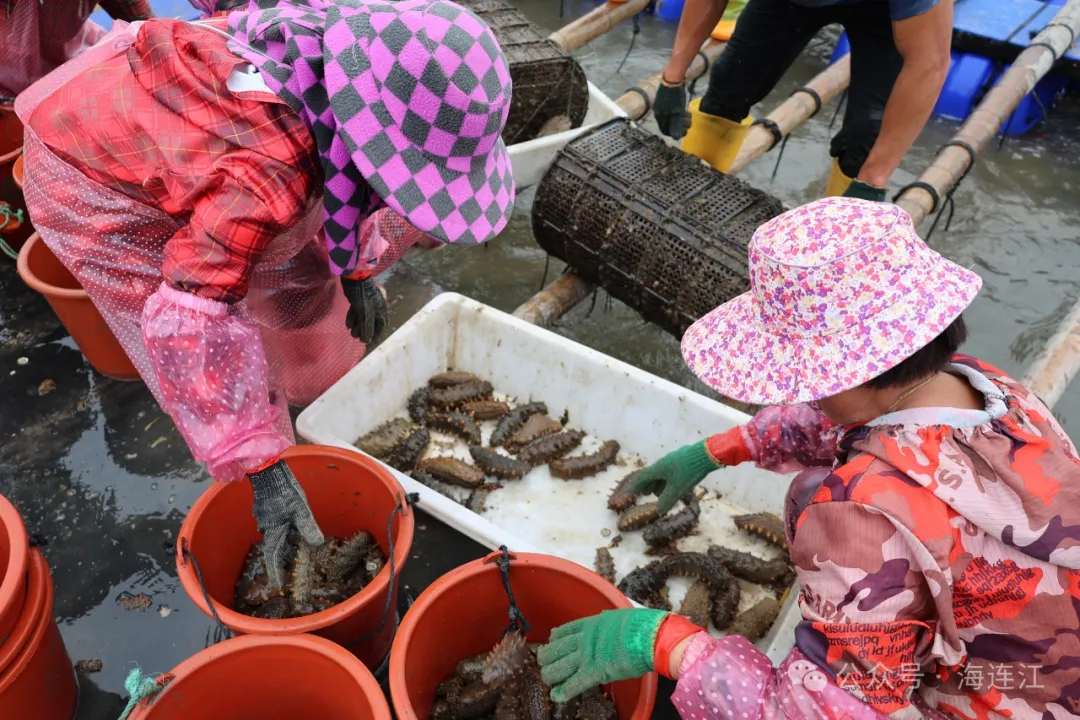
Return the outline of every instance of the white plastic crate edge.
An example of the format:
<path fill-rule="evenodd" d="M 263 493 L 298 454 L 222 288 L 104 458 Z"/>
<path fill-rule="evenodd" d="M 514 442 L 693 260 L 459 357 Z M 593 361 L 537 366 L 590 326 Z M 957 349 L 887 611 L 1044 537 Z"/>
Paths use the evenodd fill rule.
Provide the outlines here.
<path fill-rule="evenodd" d="M 568 143 L 593 127 L 616 117 L 627 117 L 626 112 L 610 98 L 590 82 L 588 86 L 589 92 L 589 102 L 586 115 L 581 126 L 567 131 L 517 144 L 508 146 L 516 186 L 518 191 L 522 190 L 538 183 L 558 152 Z"/>
<path fill-rule="evenodd" d="M 648 381 L 660 390 L 679 396 L 680 401 L 708 407 L 717 406 L 739 423 L 749 419 L 745 414 L 571 340 L 458 294 L 449 292 L 440 294 L 409 319 L 362 362 L 351 370 L 299 415 L 295 424 L 298 434 L 309 442 L 336 447 L 367 455 L 323 425 L 326 415 L 341 417 L 346 403 L 354 403 L 355 394 L 349 390 L 364 373 L 364 365 L 380 355 L 405 355 L 408 342 L 431 316 L 446 312 L 445 306 L 457 306 L 455 320 L 462 311 L 488 313 L 509 329 L 541 338 L 552 350 L 552 356 L 564 353 L 600 357 L 610 370 Z M 387 465 L 380 463 L 394 475 L 406 492 L 419 494 L 421 509 L 481 544 L 493 550 L 503 545 L 515 551 L 547 554 L 546 552 Z M 802 618 L 796 604 L 797 585 L 789 595 L 776 622 L 766 637 L 757 644 L 775 665 L 783 660 L 794 646 L 794 628 Z M 446 367 L 449 357 L 437 369 Z M 449 331 L 456 336 L 456 327 Z"/>

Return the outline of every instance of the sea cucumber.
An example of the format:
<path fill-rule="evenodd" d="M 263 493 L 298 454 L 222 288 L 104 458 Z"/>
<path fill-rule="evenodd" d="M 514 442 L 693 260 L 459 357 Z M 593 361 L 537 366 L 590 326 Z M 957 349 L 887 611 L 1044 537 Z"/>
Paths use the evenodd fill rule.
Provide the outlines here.
<path fill-rule="evenodd" d="M 506 448 L 512 452 L 516 452 L 538 438 L 553 434 L 563 429 L 562 425 L 545 414 L 538 413 L 529 417 L 524 423 L 505 443 Z"/>
<path fill-rule="evenodd" d="M 695 580 L 685 594 L 678 613 L 687 617 L 695 624 L 703 628 L 708 628 L 714 592 L 704 580 Z"/>
<path fill-rule="evenodd" d="M 461 661 L 455 666 L 454 675 L 467 683 L 474 682 L 481 679 L 484 666 L 490 654 L 489 652 L 484 652 L 465 659 Z"/>
<path fill-rule="evenodd" d="M 776 515 L 763 512 L 737 516 L 732 519 L 739 529 L 757 536 L 784 550 L 788 549 L 782 520 Z"/>
<path fill-rule="evenodd" d="M 483 484 L 472 490 L 465 502 L 466 509 L 479 514 L 484 511 L 487 498 L 490 493 L 495 490 L 500 489 L 503 485 L 491 483 L 493 484 Z"/>
<path fill-rule="evenodd" d="M 451 412 L 429 412 L 424 419 L 424 424 L 433 429 L 457 435 L 470 444 L 479 444 L 481 440 L 481 432 L 474 419 L 464 412 L 458 411 Z"/>
<path fill-rule="evenodd" d="M 501 692 L 500 688 L 486 684 L 481 680 L 468 685 L 459 692 L 455 699 L 449 700 L 451 720 L 470 720 L 483 717 L 489 713 L 493 712 Z"/>
<path fill-rule="evenodd" d="M 453 492 L 451 485 L 435 478 L 426 471 L 414 469 L 410 474 L 412 478 L 421 484 L 443 495 L 456 502 L 458 501 Z"/>
<path fill-rule="evenodd" d="M 667 576 L 661 566 L 661 561 L 655 561 L 643 566 L 636 568 L 626 575 L 619 583 L 617 587 L 626 596 L 643 604 L 649 604 L 645 601 L 658 593 L 660 589 L 666 582 Z"/>
<path fill-rule="evenodd" d="M 434 388 L 445 388 L 470 382 L 481 382 L 480 378 L 472 373 L 461 371 L 447 371 L 435 375 L 430 378 L 428 382 L 429 387 Z"/>
<path fill-rule="evenodd" d="M 702 553 L 690 552 L 682 552 L 667 557 L 660 561 L 662 571 L 666 577 L 679 576 L 699 579 L 705 582 L 715 591 L 733 583 L 737 584 L 734 578 L 720 562 Z"/>
<path fill-rule="evenodd" d="M 386 562 L 386 556 L 378 544 L 374 544 L 364 557 L 362 574 L 365 585 L 374 580 L 377 575 L 381 572 Z"/>
<path fill-rule="evenodd" d="M 715 627 L 722 631 L 727 629 L 735 616 L 741 596 L 741 589 L 737 581 L 733 577 L 731 582 L 716 592 L 713 597 L 713 605 L 710 617 Z"/>
<path fill-rule="evenodd" d="M 774 598 L 766 597 L 744 612 L 735 617 L 727 628 L 728 634 L 742 635 L 752 642 L 759 640 L 763 637 L 775 621 L 780 611 L 780 603 Z"/>
<path fill-rule="evenodd" d="M 514 408 L 499 420 L 491 436 L 489 443 L 491 447 L 497 447 L 504 444 L 506 440 L 520 428 L 529 417 L 538 413 L 547 413 L 547 406 L 542 402 L 533 402 Z"/>
<path fill-rule="evenodd" d="M 429 388 L 425 387 L 421 387 L 412 393 L 407 402 L 407 408 L 410 418 L 417 423 L 421 422 L 428 411 L 430 402 L 429 397 Z"/>
<path fill-rule="evenodd" d="M 350 539 L 343 541 L 336 538 L 328 538 L 322 547 L 318 548 L 315 552 L 314 561 L 316 569 L 325 576 L 327 581 L 333 583 L 341 582 L 358 568 L 368 552 L 376 544 L 372 535 L 364 531 L 359 531 Z"/>
<path fill-rule="evenodd" d="M 502 454 L 495 450 L 477 445 L 472 445 L 469 449 L 476 466 L 482 470 L 485 474 L 503 479 L 514 479 L 523 477 L 532 469 L 531 465 L 515 458 Z"/>
<path fill-rule="evenodd" d="M 594 687 L 581 695 L 577 718 L 592 720 L 618 720 L 619 716 L 616 706 L 603 692 L 601 688 Z"/>
<path fill-rule="evenodd" d="M 406 436 L 412 426 L 409 420 L 402 418 L 395 418 L 379 426 L 356 441 L 355 446 L 362 451 L 376 458 L 383 460 L 390 456 L 394 449 Z"/>
<path fill-rule="evenodd" d="M 565 454 L 580 445 L 585 435 L 581 430 L 568 430 L 536 439 L 524 447 L 517 453 L 518 459 L 535 466 L 544 464 Z"/>
<path fill-rule="evenodd" d="M 313 555 L 314 548 L 305 540 L 301 539 L 298 546 L 292 572 L 290 598 L 294 614 L 310 614 L 311 593 L 315 578 L 315 571 Z"/>
<path fill-rule="evenodd" d="M 620 448 L 619 443 L 613 440 L 604 442 L 598 450 L 593 453 L 580 456 L 561 458 L 550 463 L 551 475 L 563 479 L 578 479 L 595 475 L 607 468 L 615 462 Z"/>
<path fill-rule="evenodd" d="M 418 463 L 418 468 L 440 481 L 468 488 L 474 488 L 484 483 L 484 473 L 479 469 L 461 460 L 451 457 L 436 457 L 423 460 Z"/>
<path fill-rule="evenodd" d="M 512 679 L 523 667 L 531 653 L 523 635 L 515 630 L 503 636 L 487 656 L 481 671 L 481 679 L 486 683 L 490 684 L 501 685 Z"/>
<path fill-rule="evenodd" d="M 470 401 L 491 399 L 493 388 L 490 382 L 480 380 L 471 381 L 443 388 L 431 389 L 429 393 L 429 401 L 431 406 L 443 409 L 454 410 Z"/>
<path fill-rule="evenodd" d="M 661 518 L 644 528 L 643 538 L 648 546 L 655 548 L 669 545 L 679 539 L 688 535 L 697 527 L 699 512 L 697 506 L 688 505 L 674 514 Z"/>
<path fill-rule="evenodd" d="M 399 443 L 388 459 L 388 463 L 400 472 L 407 473 L 412 471 L 427 448 L 430 440 L 430 433 L 425 427 L 419 427 Z"/>
<path fill-rule="evenodd" d="M 598 574 L 610 583 L 615 584 L 616 571 L 614 560 L 607 547 L 600 547 L 596 549 L 595 564 L 595 569 Z"/>
<path fill-rule="evenodd" d="M 550 720 L 551 710 L 550 689 L 543 683 L 539 666 L 535 657 L 529 652 L 517 683 L 518 695 L 520 700 L 523 720 Z"/>
<path fill-rule="evenodd" d="M 618 530 L 622 532 L 639 529 L 656 520 L 659 516 L 659 510 L 656 501 L 642 504 L 630 506 L 620 514 L 617 523 Z"/>
<path fill-rule="evenodd" d="M 507 414 L 510 410 L 509 406 L 504 402 L 491 400 L 478 400 L 465 403 L 462 407 L 462 411 L 468 413 L 477 421 L 492 420 L 498 420 Z"/>
<path fill-rule="evenodd" d="M 640 474 L 641 470 L 637 470 L 627 475 L 619 481 L 609 496 L 607 503 L 609 509 L 618 512 L 622 512 L 636 502 L 638 496 L 629 491 L 630 486 Z"/>
<path fill-rule="evenodd" d="M 788 561 L 784 557 L 766 561 L 747 553 L 713 544 L 707 550 L 707 554 L 720 562 L 735 576 L 748 581 L 764 585 L 772 585 L 783 586 L 790 585 L 794 580 L 794 572 Z"/>

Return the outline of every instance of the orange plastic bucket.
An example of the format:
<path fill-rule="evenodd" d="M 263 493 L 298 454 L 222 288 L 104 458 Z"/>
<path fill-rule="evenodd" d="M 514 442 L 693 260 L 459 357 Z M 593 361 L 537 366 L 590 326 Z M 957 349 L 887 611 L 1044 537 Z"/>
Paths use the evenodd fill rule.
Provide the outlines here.
<path fill-rule="evenodd" d="M 3 647 L 23 611 L 26 595 L 26 581 L 29 559 L 29 540 L 21 516 L 6 498 L 0 495 L 0 647 Z"/>
<path fill-rule="evenodd" d="M 498 552 L 459 567 L 438 579 L 420 595 L 404 617 L 391 651 L 389 676 L 392 705 L 399 720 L 428 720 L 438 684 L 447 677 L 461 659 L 492 649 L 508 624 L 508 599 L 495 560 L 502 555 Z M 553 627 L 607 610 L 633 607 L 631 602 L 600 576 L 572 562 L 546 555 L 523 553 L 511 555 L 510 580 L 515 600 L 531 626 L 528 641 L 546 642 Z M 651 673 L 641 678 L 612 683 L 611 690 L 621 719 L 646 720 L 652 714 L 657 688 L 657 676 Z"/>
<path fill-rule="evenodd" d="M 30 554 L 26 601 L 23 612 L 7 642 L 0 646 L 0 718 L 33 718 L 37 720 L 70 720 L 76 711 L 78 696 L 76 677 L 53 615 L 53 582 L 47 565 L 40 552 L 34 549 Z"/>
<path fill-rule="evenodd" d="M 93 367 L 103 375 L 120 380 L 138 380 L 139 374 L 107 324 L 77 280 L 47 246 L 38 233 L 34 233 L 21 249 L 17 265 L 19 274 L 26 284 L 44 296 L 81 351 Z"/>
<path fill-rule="evenodd" d="M 16 228 L 0 229 L 0 236 L 13 250 L 18 251 L 33 231 L 26 213 L 22 190 L 21 164 L 23 140 L 23 126 L 11 105 L 0 105 L 0 203 L 7 203 L 13 211 L 23 210 L 23 218 L 21 224 Z"/>
<path fill-rule="evenodd" d="M 391 720 L 389 707 L 373 675 L 352 655 L 332 642 L 310 635 L 271 637 L 249 635 L 219 643 L 187 659 L 165 676 L 168 681 L 163 690 L 140 703 L 129 716 L 130 720 L 237 720 L 241 718 L 316 718 L 320 720 Z"/>
<path fill-rule="evenodd" d="M 336 606 L 301 618 L 271 620 L 254 618 L 233 611 L 235 586 L 252 543 L 262 541 L 252 514 L 253 490 L 246 480 L 232 483 L 216 483 L 198 498 L 182 524 L 177 543 L 177 562 L 179 577 L 188 597 L 205 613 L 210 614 L 194 567 L 197 562 L 206 589 L 223 624 L 236 633 L 278 636 L 311 633 L 327 638 L 347 648 L 371 669 L 378 669 L 389 653 L 396 625 L 395 616 L 400 575 L 410 552 L 414 531 L 414 513 L 409 505 L 395 515 L 391 528 L 394 540 L 395 578 L 391 587 L 389 560 L 379 575 L 362 591 Z M 283 456 L 308 497 L 314 516 L 326 536 L 348 537 L 361 530 L 370 532 L 388 554 L 387 523 L 396 506 L 404 500 L 405 492 L 389 471 L 376 461 L 354 452 L 316 444 L 291 447 Z M 388 591 L 390 595 L 390 609 L 383 620 Z"/>

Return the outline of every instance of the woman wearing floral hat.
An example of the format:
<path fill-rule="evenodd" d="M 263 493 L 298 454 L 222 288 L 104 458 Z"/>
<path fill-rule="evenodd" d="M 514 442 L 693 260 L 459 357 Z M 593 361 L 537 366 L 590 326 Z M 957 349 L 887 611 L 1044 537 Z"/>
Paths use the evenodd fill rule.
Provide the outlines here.
<path fill-rule="evenodd" d="M 314 545 L 324 541 L 302 490 L 279 455 L 295 442 L 286 403 L 309 403 L 359 360 L 387 323 L 386 301 L 372 278 L 426 234 L 443 243 L 478 244 L 493 238 L 508 222 L 515 191 L 508 155 L 500 136 L 511 103 L 509 66 L 490 30 L 475 14 L 445 0 L 253 0 L 247 9 L 201 23 L 160 19 L 129 25 L 119 22 L 101 43 L 24 91 L 15 106 L 26 127 L 25 196 L 33 221 L 46 243 L 83 285 L 161 405 L 216 480 L 250 478 L 271 581 L 280 585 L 286 532 L 294 525 Z"/>
<path fill-rule="evenodd" d="M 682 338 L 683 355 L 693 372 L 721 393 L 747 403 L 772 405 L 743 426 L 674 451 L 640 474 L 636 491 L 657 493 L 663 511 L 715 469 L 748 461 L 778 472 L 801 470 L 790 486 L 784 508 L 787 539 L 799 582 L 802 621 L 795 631 L 795 648 L 777 668 L 742 636 L 715 638 L 683 617 L 652 609 L 618 610 L 558 627 L 538 655 L 554 700 L 563 700 L 592 686 L 654 671 L 679 680 L 673 700 L 683 718 L 1058 718 L 1080 714 L 1080 465 L 1075 448 L 1041 400 L 999 370 L 957 352 L 967 335 L 961 314 L 982 286 L 977 275 L 939 256 L 918 238 L 907 214 L 894 205 L 834 197 L 797 208 L 758 228 L 749 251 L 751 290 L 698 320 Z"/>

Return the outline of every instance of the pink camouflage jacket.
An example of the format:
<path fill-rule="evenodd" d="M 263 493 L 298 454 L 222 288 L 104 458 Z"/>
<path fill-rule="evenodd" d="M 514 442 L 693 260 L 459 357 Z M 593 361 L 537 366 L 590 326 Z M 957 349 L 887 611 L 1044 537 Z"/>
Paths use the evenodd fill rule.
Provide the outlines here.
<path fill-rule="evenodd" d="M 796 631 L 796 647 L 778 668 L 744 638 L 694 635 L 682 660 L 674 701 L 683 719 L 869 718 L 1063 718 L 1080 716 L 1080 463 L 1074 446 L 1040 399 L 1000 371 L 973 358 L 957 356 L 949 371 L 966 378 L 986 399 L 985 411 L 927 408 L 899 411 L 864 425 L 831 431 L 828 420 L 806 405 L 764 409 L 743 430 L 758 465 L 783 472 L 831 463 L 831 469 L 806 470 L 794 479 L 784 508 L 788 539 L 802 592 L 799 601 L 803 619 Z"/>

